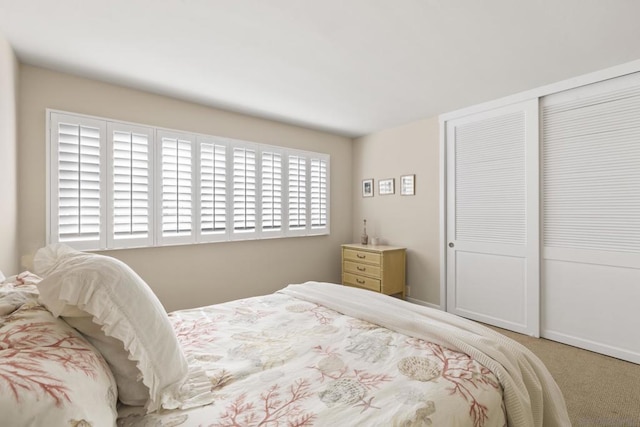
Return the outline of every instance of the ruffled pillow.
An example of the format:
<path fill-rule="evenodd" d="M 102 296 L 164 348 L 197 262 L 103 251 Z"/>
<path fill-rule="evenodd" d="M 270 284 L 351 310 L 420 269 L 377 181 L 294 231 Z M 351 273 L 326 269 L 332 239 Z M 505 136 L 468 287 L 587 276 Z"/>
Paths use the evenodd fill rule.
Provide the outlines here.
<path fill-rule="evenodd" d="M 30 300 L 9 315 L 0 318 L 0 424 L 8 426 L 51 426 L 84 425 L 111 427 L 115 425 L 117 416 L 116 405 L 117 398 L 115 381 L 104 359 L 80 334 L 60 319 L 53 318 L 52 314 L 34 300 Z"/>
<path fill-rule="evenodd" d="M 188 366 L 164 308 L 150 288 L 134 271 L 121 261 L 110 257 L 76 251 L 64 245 L 56 244 L 39 250 L 34 257 L 34 266 L 37 273 L 46 277 L 38 285 L 41 302 L 56 316 L 63 316 L 67 322 L 84 334 L 95 347 L 99 349 L 111 367 L 117 381 L 119 400 L 128 405 L 145 405 L 148 412 L 159 409 L 163 403 L 180 401 L 181 389 L 188 377 Z"/>

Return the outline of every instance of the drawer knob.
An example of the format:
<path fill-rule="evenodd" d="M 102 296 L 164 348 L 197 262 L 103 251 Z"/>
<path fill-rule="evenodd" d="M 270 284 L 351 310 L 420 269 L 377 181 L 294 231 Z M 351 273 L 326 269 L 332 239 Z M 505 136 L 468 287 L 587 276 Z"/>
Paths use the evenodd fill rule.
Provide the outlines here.
<path fill-rule="evenodd" d="M 365 284 L 365 280 L 357 279 L 356 278 L 356 282 L 360 284 Z"/>
<path fill-rule="evenodd" d="M 363 271 L 366 271 L 366 267 L 357 266 L 357 270 L 365 272 Z"/>
<path fill-rule="evenodd" d="M 358 258 L 362 259 L 366 258 L 366 255 L 360 254 L 356 254 Z"/>

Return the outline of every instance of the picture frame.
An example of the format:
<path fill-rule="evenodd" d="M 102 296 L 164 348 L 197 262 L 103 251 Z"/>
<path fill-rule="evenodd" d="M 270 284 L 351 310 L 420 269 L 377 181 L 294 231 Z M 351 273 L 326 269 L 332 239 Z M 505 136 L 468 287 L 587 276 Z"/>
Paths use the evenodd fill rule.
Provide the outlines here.
<path fill-rule="evenodd" d="M 408 175 L 404 175 L 400 177 L 400 195 L 410 196 L 415 195 L 415 174 Z"/>
<path fill-rule="evenodd" d="M 374 180 L 372 179 L 364 179 L 362 182 L 362 197 L 373 197 L 374 195 Z"/>
<path fill-rule="evenodd" d="M 393 178 L 388 178 L 390 179 L 379 180 L 379 187 L 378 189 L 379 195 L 391 195 L 395 193 L 395 179 Z"/>

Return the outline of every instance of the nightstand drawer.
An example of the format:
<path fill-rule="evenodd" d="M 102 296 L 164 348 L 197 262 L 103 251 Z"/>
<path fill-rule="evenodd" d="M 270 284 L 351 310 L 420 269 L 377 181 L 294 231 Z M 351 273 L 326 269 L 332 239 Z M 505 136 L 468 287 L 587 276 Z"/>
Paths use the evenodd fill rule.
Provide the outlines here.
<path fill-rule="evenodd" d="M 373 291 L 380 292 L 381 288 L 381 281 L 378 279 L 370 278 L 349 273 L 344 272 L 343 279 L 344 284 L 357 287 L 368 289 Z"/>
<path fill-rule="evenodd" d="M 345 261 L 344 266 L 344 271 L 350 273 L 369 276 L 376 278 L 381 278 L 381 270 L 379 266 L 361 263 L 350 261 Z"/>
<path fill-rule="evenodd" d="M 358 262 L 364 262 L 373 264 L 380 265 L 380 261 L 381 257 L 379 253 L 368 252 L 366 251 L 361 251 L 350 249 L 344 249 L 344 260 L 350 260 Z"/>

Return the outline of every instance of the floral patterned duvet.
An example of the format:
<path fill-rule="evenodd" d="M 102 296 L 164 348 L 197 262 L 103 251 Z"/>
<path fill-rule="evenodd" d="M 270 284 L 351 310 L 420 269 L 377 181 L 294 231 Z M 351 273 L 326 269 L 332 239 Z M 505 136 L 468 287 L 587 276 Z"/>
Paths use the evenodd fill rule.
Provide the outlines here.
<path fill-rule="evenodd" d="M 279 293 L 196 309 L 173 312 L 170 317 L 186 356 L 207 372 L 215 396 L 212 404 L 187 410 L 161 411 L 145 415 L 141 408 L 121 407 L 118 426 L 341 426 L 352 425 L 375 426 L 506 426 L 502 388 L 493 373 L 468 356 L 427 341 L 400 334 L 368 322 L 344 315 L 320 305 Z"/>

